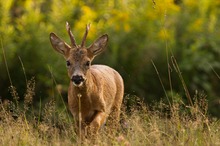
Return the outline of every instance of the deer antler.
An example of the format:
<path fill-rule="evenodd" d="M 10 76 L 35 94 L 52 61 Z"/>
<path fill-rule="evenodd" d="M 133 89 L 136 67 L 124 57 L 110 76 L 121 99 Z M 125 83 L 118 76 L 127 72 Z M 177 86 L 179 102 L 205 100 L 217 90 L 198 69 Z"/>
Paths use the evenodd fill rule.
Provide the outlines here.
<path fill-rule="evenodd" d="M 86 26 L 86 30 L 81 44 L 81 47 L 85 47 L 86 38 L 88 34 L 88 32 L 90 28 L 90 24 L 87 24 Z"/>
<path fill-rule="evenodd" d="M 66 22 L 66 28 L 68 32 L 71 42 L 72 47 L 77 47 L 75 39 L 70 29 L 70 26 L 68 22 Z"/>

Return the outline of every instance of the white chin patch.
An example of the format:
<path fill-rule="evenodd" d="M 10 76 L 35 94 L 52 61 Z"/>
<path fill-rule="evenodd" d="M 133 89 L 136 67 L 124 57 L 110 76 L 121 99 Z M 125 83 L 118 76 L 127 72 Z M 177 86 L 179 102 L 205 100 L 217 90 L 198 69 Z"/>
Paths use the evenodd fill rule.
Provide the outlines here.
<path fill-rule="evenodd" d="M 75 87 L 81 87 L 83 84 L 83 82 L 79 83 L 81 84 L 76 84 L 73 82 L 72 82 Z"/>

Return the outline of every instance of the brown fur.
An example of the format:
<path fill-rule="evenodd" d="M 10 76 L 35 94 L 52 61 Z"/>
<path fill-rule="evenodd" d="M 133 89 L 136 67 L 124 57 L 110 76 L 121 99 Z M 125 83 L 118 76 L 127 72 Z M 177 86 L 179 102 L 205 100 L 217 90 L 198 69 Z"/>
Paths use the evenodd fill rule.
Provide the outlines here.
<path fill-rule="evenodd" d="M 82 128 L 82 132 L 84 133 L 86 129 L 90 129 L 88 132 L 97 133 L 100 128 L 105 122 L 110 115 L 114 119 L 114 123 L 118 123 L 119 121 L 121 103 L 123 98 L 124 90 L 123 80 L 117 71 L 107 66 L 103 65 L 92 65 L 90 64 L 94 57 L 103 51 L 106 45 L 108 40 L 108 36 L 104 35 L 98 38 L 91 46 L 87 48 L 83 45 L 81 46 L 77 46 L 72 34 L 67 23 L 67 29 L 70 35 L 71 40 L 73 45 L 71 47 L 68 45 L 57 36 L 53 33 L 50 34 L 50 40 L 52 45 L 55 50 L 62 54 L 69 63 L 68 70 L 68 74 L 70 78 L 76 74 L 81 76 L 85 81 L 78 86 L 74 85 L 72 81 L 70 81 L 68 92 L 68 102 L 69 108 L 76 121 L 76 128 L 78 129 L 79 122 L 81 122 Z M 79 104 L 81 104 L 81 119 L 79 119 Z M 79 94 L 81 97 L 81 103 L 79 103 Z M 84 37 L 86 38 L 87 33 Z M 86 63 L 88 64 L 89 61 L 89 67 Z"/>

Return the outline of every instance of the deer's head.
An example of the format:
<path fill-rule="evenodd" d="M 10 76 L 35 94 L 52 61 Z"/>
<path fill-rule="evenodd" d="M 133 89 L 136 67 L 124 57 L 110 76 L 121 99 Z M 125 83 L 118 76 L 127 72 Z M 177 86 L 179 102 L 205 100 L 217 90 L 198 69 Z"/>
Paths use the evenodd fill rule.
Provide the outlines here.
<path fill-rule="evenodd" d="M 88 47 L 85 46 L 86 39 L 90 26 L 91 25 L 86 25 L 86 29 L 81 45 L 77 45 L 74 37 L 70 29 L 68 22 L 66 24 L 66 28 L 68 32 L 71 41 L 71 45 L 69 45 L 61 39 L 54 33 L 50 33 L 50 40 L 53 47 L 56 51 L 63 55 L 66 60 L 67 70 L 68 68 L 68 74 L 70 78 L 70 79 L 73 83 L 73 85 L 77 87 L 81 87 L 87 79 L 87 73 L 91 65 L 91 61 L 93 60 L 95 56 L 101 53 L 104 49 L 107 43 L 108 39 L 108 35 L 106 34 L 103 35 L 96 40 Z"/>

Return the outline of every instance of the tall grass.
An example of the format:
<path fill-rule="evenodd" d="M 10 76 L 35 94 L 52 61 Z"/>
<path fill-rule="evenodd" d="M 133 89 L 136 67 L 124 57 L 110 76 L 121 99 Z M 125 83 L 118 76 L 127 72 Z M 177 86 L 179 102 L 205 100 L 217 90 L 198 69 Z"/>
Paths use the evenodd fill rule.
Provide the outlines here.
<path fill-rule="evenodd" d="M 215 119 L 209 118 L 207 111 L 207 102 L 205 96 L 202 94 L 197 94 L 194 96 L 193 105 L 187 106 L 177 94 L 174 101 L 169 105 L 162 101 L 150 106 L 146 106 L 141 100 L 136 100 L 133 105 L 129 103 L 129 111 L 127 106 L 122 107 L 121 125 L 118 131 L 111 133 L 108 132 L 110 127 L 104 127 L 97 136 L 95 140 L 86 140 L 82 143 L 78 142 L 74 129 L 74 124 L 73 120 L 69 120 L 69 116 L 67 112 L 60 112 L 56 106 L 55 102 L 53 99 L 43 106 L 40 121 L 39 116 L 32 107 L 32 101 L 34 94 L 35 81 L 33 79 L 27 82 L 28 86 L 25 96 L 25 100 L 23 103 L 8 101 L 1 101 L 0 106 L 0 143 L 5 146 L 22 145 L 76 145 L 80 144 L 85 145 L 122 145 L 126 146 L 135 145 L 220 145 L 220 122 Z M 124 102 L 124 106 L 128 101 L 138 97 L 132 96 L 127 96 Z M 10 89 L 15 90 L 15 87 Z M 14 99 L 18 99 L 16 96 Z"/>
<path fill-rule="evenodd" d="M 29 145 L 32 146 L 40 145 L 44 146 L 49 145 L 100 145 L 104 146 L 113 145 L 127 146 L 160 145 L 220 145 L 220 124 L 219 120 L 209 117 L 207 110 L 208 106 L 205 94 L 196 93 L 192 100 L 189 94 L 183 78 L 174 57 L 172 61 L 174 68 L 178 74 L 181 81 L 187 97 L 190 104 L 186 104 L 179 95 L 174 95 L 172 92 L 172 100 L 170 101 L 155 65 L 153 63 L 167 98 L 168 102 L 162 100 L 150 106 L 145 105 L 138 97 L 129 95 L 125 97 L 122 109 L 120 127 L 117 131 L 111 131 L 111 124 L 102 128 L 98 135 L 96 135 L 95 139 L 86 139 L 81 143 L 81 139 L 77 138 L 74 128 L 74 121 L 69 114 L 67 110 L 60 111 L 56 104 L 55 98 L 53 98 L 43 106 L 40 102 L 39 110 L 34 109 L 33 103 L 33 99 L 35 95 L 35 82 L 34 78 L 27 80 L 24 67 L 20 58 L 20 60 L 24 73 L 27 85 L 26 92 L 24 95 L 24 102 L 19 101 L 20 98 L 15 88 L 12 83 L 7 65 L 5 54 L 3 49 L 4 60 L 11 85 L 9 89 L 13 98 L 13 101 L 6 100 L 2 101 L 0 99 L 0 144 L 4 146 Z M 56 83 L 52 75 L 52 79 L 56 85 Z M 65 104 L 63 100 L 61 101 Z"/>

